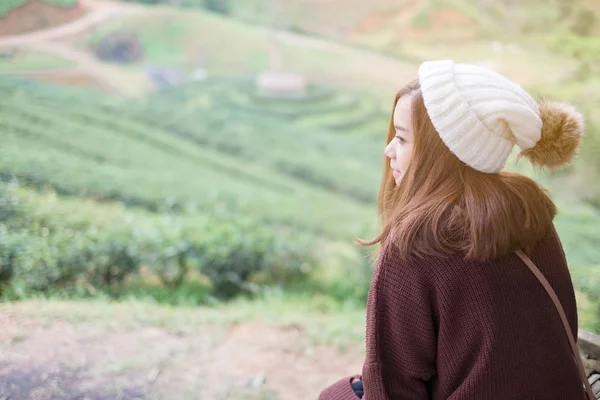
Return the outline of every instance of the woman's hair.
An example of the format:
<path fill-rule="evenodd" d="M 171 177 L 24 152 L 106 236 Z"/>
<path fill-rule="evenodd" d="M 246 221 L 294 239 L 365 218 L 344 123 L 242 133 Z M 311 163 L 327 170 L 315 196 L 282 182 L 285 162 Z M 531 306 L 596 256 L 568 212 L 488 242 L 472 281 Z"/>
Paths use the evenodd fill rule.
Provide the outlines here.
<path fill-rule="evenodd" d="M 410 96 L 412 100 L 412 128 L 414 139 L 412 159 L 400 183 L 396 186 L 388 160 L 384 157 L 383 175 L 379 195 L 378 209 L 383 224 L 381 232 L 371 241 L 355 240 L 362 245 L 371 245 L 391 239 L 395 242 L 402 257 L 431 255 L 435 256 L 463 252 L 466 259 L 483 261 L 490 260 L 517 249 L 531 250 L 536 243 L 553 229 L 553 219 L 557 211 L 547 192 L 531 179 L 515 173 L 505 172 L 494 174 L 480 172 L 470 167 L 457 158 L 442 141 L 427 113 L 418 81 L 414 81 L 401 90 L 395 97 L 394 108 L 401 97 Z M 395 137 L 395 132 L 392 113 L 386 144 Z"/>

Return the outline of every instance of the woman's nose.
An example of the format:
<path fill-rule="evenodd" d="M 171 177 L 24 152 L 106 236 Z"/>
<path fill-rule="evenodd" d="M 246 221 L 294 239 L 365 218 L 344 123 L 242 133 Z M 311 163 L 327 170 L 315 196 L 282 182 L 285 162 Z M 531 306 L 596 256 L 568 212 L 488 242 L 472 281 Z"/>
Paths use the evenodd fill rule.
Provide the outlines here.
<path fill-rule="evenodd" d="M 385 156 L 386 156 L 389 158 L 393 158 L 395 154 L 395 153 L 393 150 L 393 141 L 392 141 L 385 147 L 384 152 Z"/>

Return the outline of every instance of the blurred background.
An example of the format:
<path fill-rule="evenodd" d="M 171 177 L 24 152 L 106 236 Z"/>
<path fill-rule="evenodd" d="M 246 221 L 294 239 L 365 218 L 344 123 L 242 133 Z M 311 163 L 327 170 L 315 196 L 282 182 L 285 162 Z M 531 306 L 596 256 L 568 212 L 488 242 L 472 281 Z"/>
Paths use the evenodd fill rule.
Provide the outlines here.
<path fill-rule="evenodd" d="M 587 133 L 580 153 L 570 169 L 549 175 L 513 158 L 507 168 L 529 175 L 549 189 L 561 212 L 556 220 L 577 292 L 581 329 L 600 333 L 600 1 L 596 0 L 29 0 L 0 0 L 0 354 L 0 393 L 17 398 L 96 399 L 310 399 L 339 377 L 360 372 L 363 356 L 365 301 L 372 272 L 371 249 L 352 244 L 353 237 L 370 238 L 377 232 L 376 201 L 383 161 L 383 149 L 395 92 L 414 78 L 420 61 L 445 58 L 483 65 L 508 76 L 536 95 L 576 104 L 587 117 Z"/>

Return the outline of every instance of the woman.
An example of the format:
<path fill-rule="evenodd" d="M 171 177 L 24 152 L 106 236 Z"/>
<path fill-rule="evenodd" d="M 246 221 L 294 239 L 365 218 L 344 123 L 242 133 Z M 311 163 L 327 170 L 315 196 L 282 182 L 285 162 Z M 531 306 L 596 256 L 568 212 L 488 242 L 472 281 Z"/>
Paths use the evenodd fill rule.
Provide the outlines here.
<path fill-rule="evenodd" d="M 385 150 L 384 171 L 378 207 L 383 223 L 382 232 L 372 241 L 357 241 L 364 245 L 382 244 L 367 303 L 366 358 L 361 375 L 345 378 L 322 391 L 320 400 L 356 399 L 364 394 L 366 400 L 438 399 L 467 400 L 563 400 L 584 398 L 581 380 L 559 315 L 547 292 L 514 251 L 522 248 L 546 277 L 559 298 L 575 339 L 578 320 L 574 291 L 561 243 L 552 223 L 557 210 L 545 190 L 525 176 L 502 171 L 515 143 L 521 150 L 520 156 L 541 167 L 556 169 L 567 165 L 576 153 L 584 128 L 583 117 L 570 105 L 534 100 L 520 86 L 500 75 L 481 67 L 444 60 L 421 64 L 418 79 L 400 91 L 396 98 Z"/>

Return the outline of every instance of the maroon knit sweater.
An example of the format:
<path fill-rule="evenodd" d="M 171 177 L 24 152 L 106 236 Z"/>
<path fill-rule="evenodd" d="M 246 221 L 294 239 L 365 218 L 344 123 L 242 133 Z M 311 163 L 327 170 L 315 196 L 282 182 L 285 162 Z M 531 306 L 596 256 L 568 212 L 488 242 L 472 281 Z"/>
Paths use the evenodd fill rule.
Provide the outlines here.
<path fill-rule="evenodd" d="M 561 320 L 549 296 L 537 279 L 514 252 L 491 262 L 465 262 L 460 254 L 445 258 L 429 257 L 408 263 L 401 260 L 395 246 L 385 243 L 372 281 L 367 305 L 366 358 L 362 371 L 366 400 L 417 400 L 421 399 L 468 400 L 569 400 L 584 398 L 582 383 Z M 577 312 L 573 286 L 558 234 L 554 231 L 540 242 L 530 256 L 554 289 L 566 313 L 573 335 L 577 339 Z M 320 400 L 357 400 L 350 384 L 350 376 L 321 391 Z"/>

